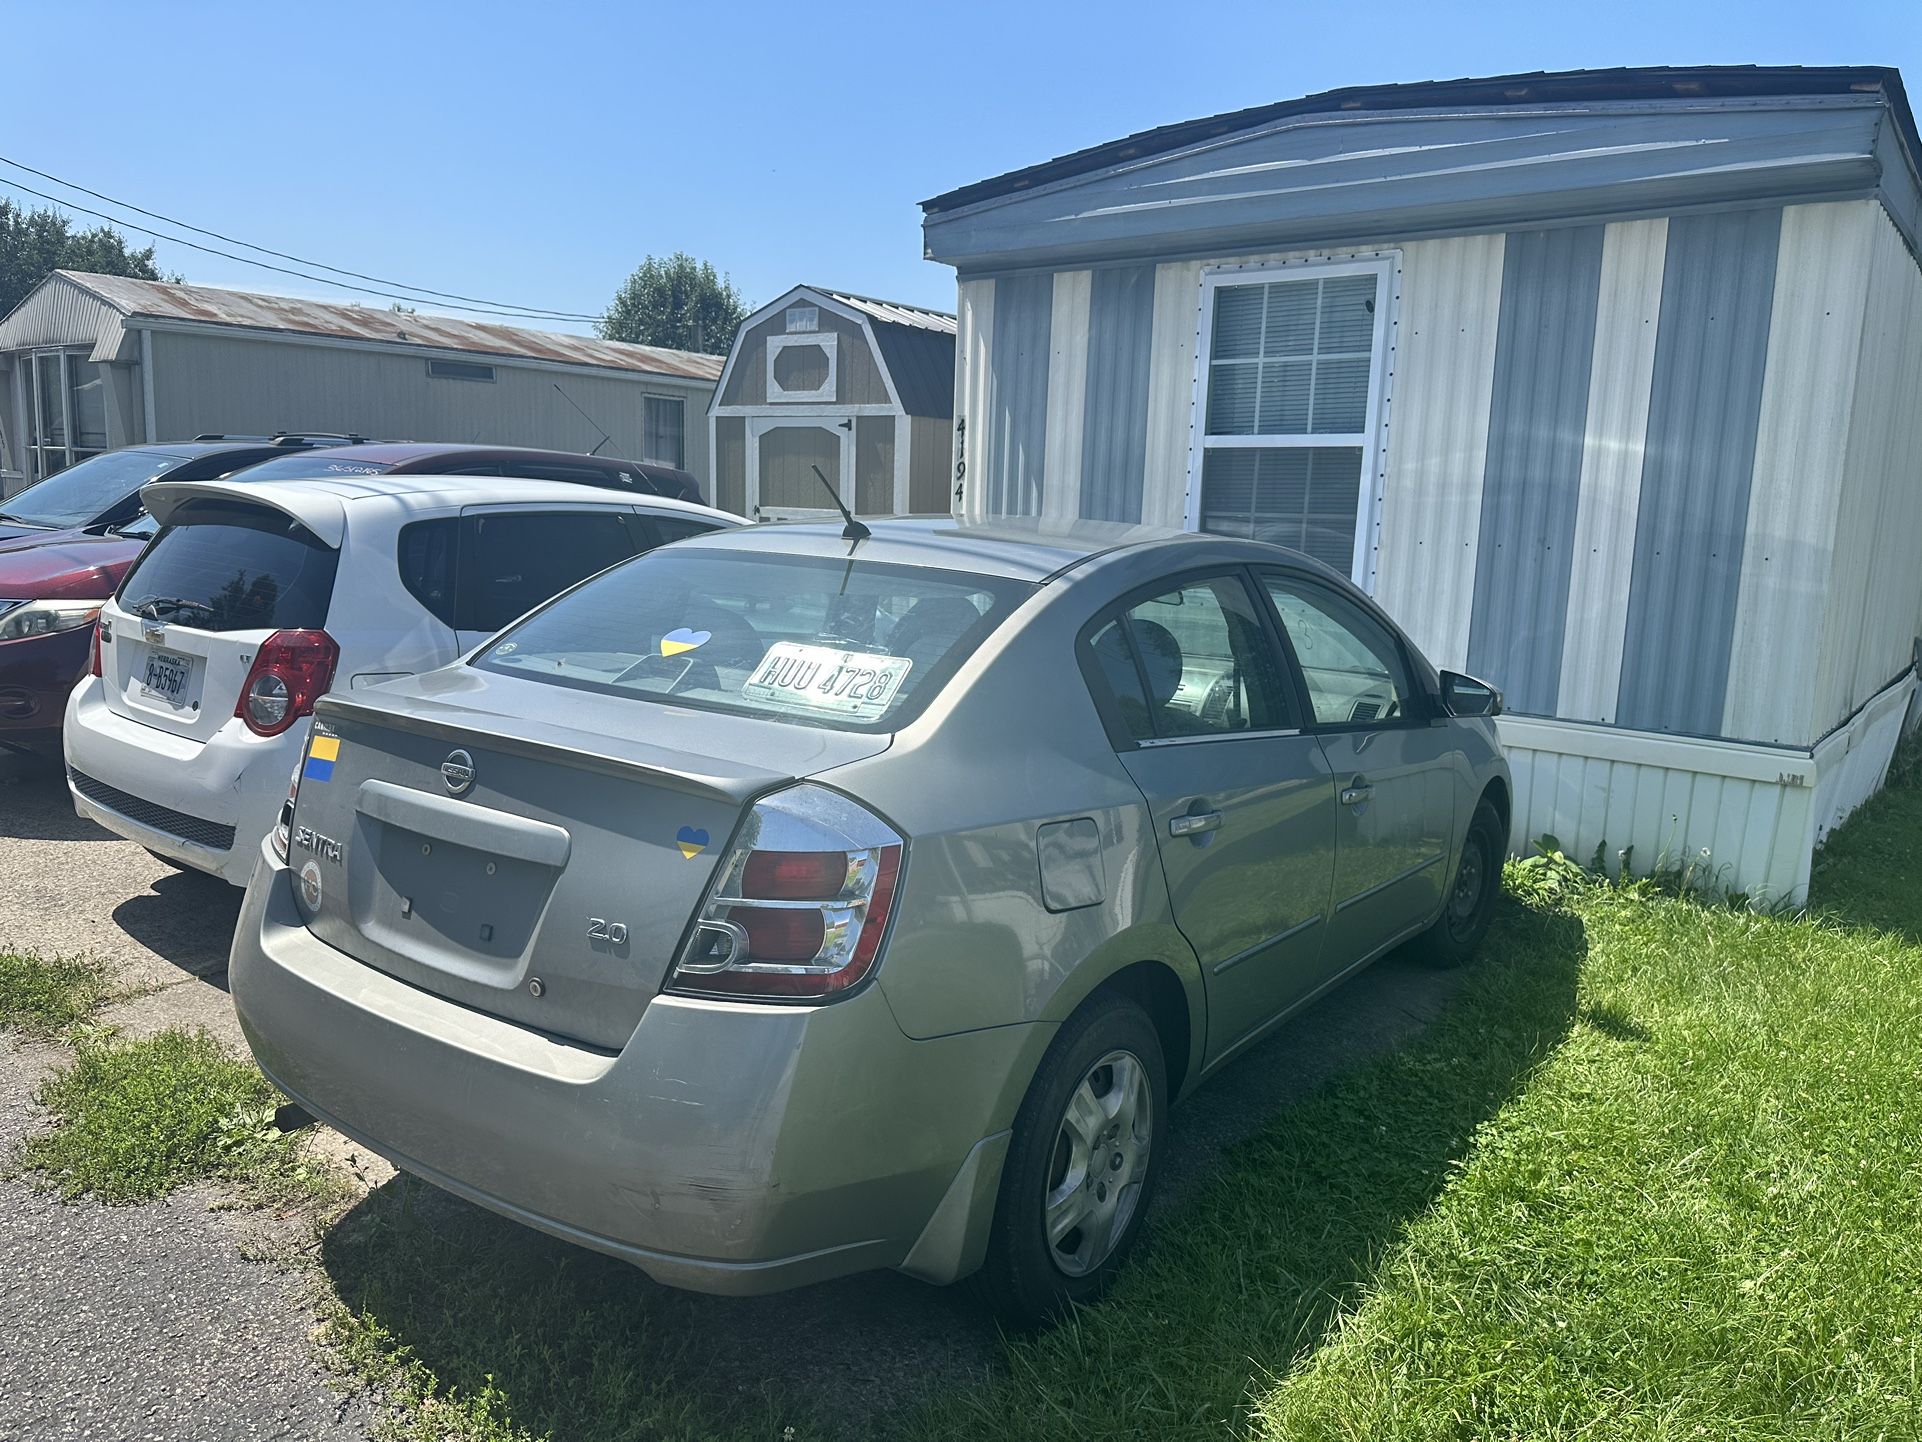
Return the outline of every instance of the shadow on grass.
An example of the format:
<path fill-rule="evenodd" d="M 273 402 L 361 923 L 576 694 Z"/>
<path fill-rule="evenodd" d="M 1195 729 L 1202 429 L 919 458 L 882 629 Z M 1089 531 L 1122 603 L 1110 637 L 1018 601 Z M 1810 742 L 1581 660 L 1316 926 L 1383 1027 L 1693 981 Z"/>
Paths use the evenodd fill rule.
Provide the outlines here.
<path fill-rule="evenodd" d="M 1069 1435 L 1182 1429 L 1233 1413 L 1258 1367 L 1273 1376 L 1314 1340 L 1410 1219 L 1428 1207 L 1475 1134 L 1569 1030 L 1586 940 L 1576 917 L 1505 906 L 1484 962 L 1444 980 L 1392 959 L 1328 1010 L 1318 1007 L 1215 1080 L 1174 1116 L 1173 1143 L 1195 1175 L 1156 1206 L 1146 1248 L 1109 1303 L 1052 1335 L 1008 1345 L 964 1289 L 939 1290 L 881 1273 L 760 1299 L 715 1299 L 659 1288 L 630 1266 L 545 1238 L 402 1177 L 373 1192 L 325 1238 L 321 1260 L 345 1306 L 362 1320 L 345 1328 L 347 1354 L 409 1352 L 447 1392 L 484 1401 L 487 1437 L 545 1433 L 573 1439 L 780 1435 L 789 1423 L 802 1435 L 1062 1435 L 1061 1406 L 1073 1412 Z M 1051 1407 L 1024 1393 L 1039 1368 L 1050 1377 Z M 1305 1073 L 1303 1087 L 1277 1086 L 1277 1074 Z"/>
<path fill-rule="evenodd" d="M 1809 904 L 1811 911 L 1838 921 L 1894 934 L 1913 945 L 1922 945 L 1922 799 L 1922 740 L 1911 740 L 1899 755 L 1894 780 L 1829 836 L 1812 864 Z"/>

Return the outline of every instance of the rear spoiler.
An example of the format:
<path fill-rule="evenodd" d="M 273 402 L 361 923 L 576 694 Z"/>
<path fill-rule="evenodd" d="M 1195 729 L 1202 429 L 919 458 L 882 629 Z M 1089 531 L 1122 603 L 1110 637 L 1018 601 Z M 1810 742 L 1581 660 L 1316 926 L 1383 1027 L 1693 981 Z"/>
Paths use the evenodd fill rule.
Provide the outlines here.
<path fill-rule="evenodd" d="M 435 707 L 426 715 L 350 698 L 336 693 L 321 697 L 314 711 L 316 722 L 358 723 L 433 737 L 453 746 L 467 745 L 542 760 L 563 760 L 567 765 L 625 779 L 638 779 L 690 795 L 726 801 L 742 808 L 767 791 L 797 779 L 792 773 L 732 763 L 720 772 L 717 760 L 619 737 L 605 736 L 518 718 L 462 719 L 473 714 L 455 707 Z M 414 696 L 409 706 L 423 708 L 433 705 Z M 496 728 L 504 723 L 514 729 L 508 733 Z"/>
<path fill-rule="evenodd" d="M 297 489 L 283 488 L 271 482 L 249 484 L 238 480 L 168 481 L 161 479 L 141 487 L 140 495 L 143 506 L 161 525 L 169 524 L 174 513 L 182 506 L 198 499 L 245 503 L 284 514 L 301 525 L 329 547 L 337 550 L 341 546 L 346 527 L 345 507 L 337 497 L 304 487 Z"/>

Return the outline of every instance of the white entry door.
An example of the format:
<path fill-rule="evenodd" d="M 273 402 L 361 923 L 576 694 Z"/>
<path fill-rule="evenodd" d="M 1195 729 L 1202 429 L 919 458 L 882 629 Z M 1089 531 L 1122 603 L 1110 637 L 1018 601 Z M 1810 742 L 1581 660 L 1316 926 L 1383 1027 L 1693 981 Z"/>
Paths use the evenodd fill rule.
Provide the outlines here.
<path fill-rule="evenodd" d="M 748 515 L 760 521 L 836 514 L 822 484 L 823 475 L 832 484 L 843 501 L 853 510 L 855 495 L 855 419 L 848 414 L 812 413 L 750 419 L 748 430 L 746 500 Z"/>

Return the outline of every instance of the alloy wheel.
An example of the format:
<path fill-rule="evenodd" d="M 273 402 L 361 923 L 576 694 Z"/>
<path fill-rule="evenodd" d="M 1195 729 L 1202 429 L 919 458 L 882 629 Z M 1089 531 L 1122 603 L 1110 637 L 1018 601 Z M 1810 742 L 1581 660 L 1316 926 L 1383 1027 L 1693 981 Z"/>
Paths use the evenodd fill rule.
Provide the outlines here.
<path fill-rule="evenodd" d="M 1127 1050 L 1114 1050 L 1099 1058 L 1071 1093 L 1059 1125 L 1045 1185 L 1042 1212 L 1050 1256 L 1061 1272 L 1074 1278 L 1098 1269 L 1123 1238 L 1136 1211 L 1147 1172 L 1153 1129 L 1153 1097 L 1148 1073 L 1139 1058 Z"/>

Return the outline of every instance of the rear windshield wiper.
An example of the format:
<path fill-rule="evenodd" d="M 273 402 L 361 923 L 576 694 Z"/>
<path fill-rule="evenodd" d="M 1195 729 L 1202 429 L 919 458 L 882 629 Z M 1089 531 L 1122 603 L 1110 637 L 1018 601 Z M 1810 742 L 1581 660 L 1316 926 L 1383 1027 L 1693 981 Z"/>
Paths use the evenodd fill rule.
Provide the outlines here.
<path fill-rule="evenodd" d="M 162 597 L 149 597 L 130 608 L 133 614 L 157 620 L 162 618 L 163 610 L 168 617 L 176 617 L 185 612 L 197 612 L 211 617 L 214 613 L 212 607 L 206 604 L 182 598 Z"/>

